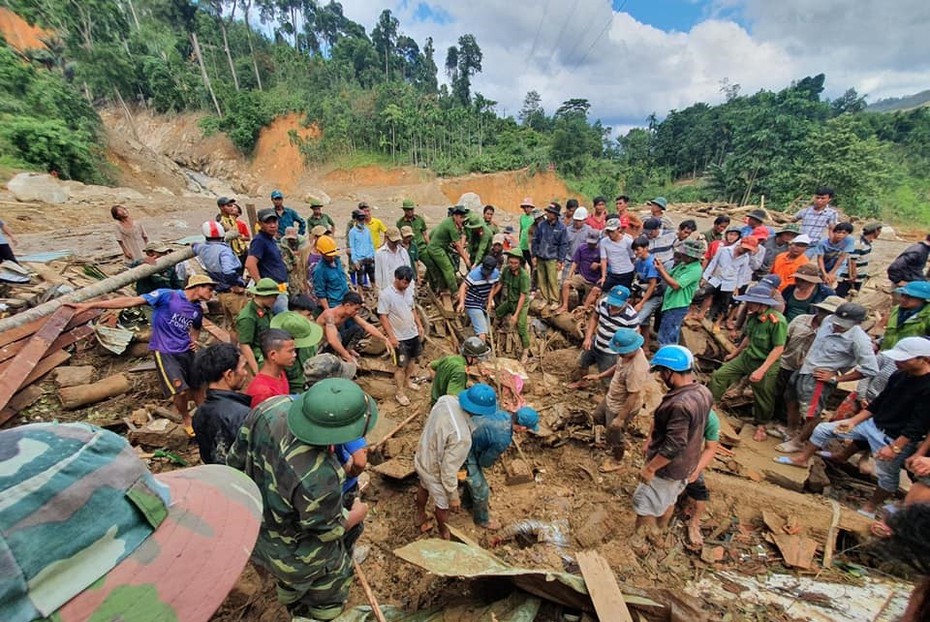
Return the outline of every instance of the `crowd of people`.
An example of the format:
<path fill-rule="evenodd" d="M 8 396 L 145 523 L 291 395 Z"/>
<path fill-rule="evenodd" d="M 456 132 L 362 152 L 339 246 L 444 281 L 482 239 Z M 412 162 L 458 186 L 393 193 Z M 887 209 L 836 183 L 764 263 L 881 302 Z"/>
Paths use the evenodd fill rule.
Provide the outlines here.
<path fill-rule="evenodd" d="M 603 197 L 593 199 L 591 211 L 574 200 L 538 208 L 530 198 L 523 199 L 518 228 L 497 225 L 493 205 L 476 214 L 459 204 L 430 231 L 413 201 L 403 201 L 396 224 L 386 225 L 362 202 L 352 214 L 340 249 L 332 219 L 315 199 L 308 218 L 285 206 L 282 192 L 271 193 L 272 207 L 258 210 L 256 230 L 250 232 L 234 199 L 220 198 L 217 218 L 202 224 L 205 242 L 192 245 L 196 257 L 145 286 L 138 296 L 76 304 L 77 309 L 147 306 L 153 309 L 151 343 L 159 379 L 197 443 L 203 463 L 233 466 L 258 485 L 264 510 L 253 559 L 275 577 L 278 597 L 296 620 L 331 620 L 343 609 L 352 575 L 352 552 L 367 516 L 358 478 L 367 465 L 366 435 L 378 421 L 378 403 L 354 382 L 362 339 L 381 341 L 394 366 L 395 400 L 406 408 L 412 392 L 421 391 L 420 364 L 427 327 L 416 310 L 416 289 L 429 286 L 448 312 L 461 314 L 474 331 L 456 354 L 430 361 L 421 370 L 432 379 L 430 405 L 413 460 L 419 482 L 415 504 L 416 526 L 449 539 L 449 514 L 467 505 L 477 526 L 496 530 L 485 473 L 520 434 L 539 431 L 539 413 L 528 405 L 505 411 L 500 394 L 487 384 L 473 381 L 476 366 L 494 356 L 493 326 L 518 332 L 525 362 L 531 349 L 527 318 L 532 302 L 542 314 L 573 313 L 586 324 L 575 387 L 599 382 L 603 393 L 592 419 L 607 430 L 603 472 L 617 471 L 628 452 L 627 427 L 643 408 L 648 383 L 658 380 L 666 390 L 651 418 L 639 483 L 630 500 L 637 522 L 629 543 L 639 553 L 661 545 L 676 505 L 687 505 L 687 542 L 697 549 L 702 545 L 701 518 L 710 494 L 702 473 L 714 458 L 720 437 L 718 410 L 726 392 L 744 378 L 753 389 L 754 440 L 781 436 L 779 462 L 805 469 L 814 455 L 842 461 L 861 451 L 872 454 L 879 487 L 861 511 L 876 518 L 876 531 L 893 538 L 895 521 L 881 522 L 904 468 L 916 479 L 903 505 L 930 503 L 930 414 L 913 406 L 930 397 L 930 286 L 925 273 L 930 239 L 906 250 L 888 269 L 896 300 L 876 340 L 861 328 L 870 311 L 855 301 L 855 293 L 870 276 L 869 254 L 882 226 L 868 223 L 858 235 L 830 204 L 834 192 L 822 187 L 791 224 L 773 228 L 765 211 L 753 209 L 739 225 L 723 214 L 702 234 L 693 219 L 674 225 L 662 196 L 648 202 L 648 214 L 631 213 L 629 196 L 618 196 L 610 212 Z M 708 320 L 731 336 L 736 346 L 704 386 L 693 353 L 679 343 L 683 322 Z M 112 210 L 126 261 L 153 261 L 163 249 L 150 243 L 123 207 Z M 235 342 L 199 347 L 206 303 L 216 295 Z M 821 422 L 823 410 L 839 382 L 859 381 L 849 418 Z"/>

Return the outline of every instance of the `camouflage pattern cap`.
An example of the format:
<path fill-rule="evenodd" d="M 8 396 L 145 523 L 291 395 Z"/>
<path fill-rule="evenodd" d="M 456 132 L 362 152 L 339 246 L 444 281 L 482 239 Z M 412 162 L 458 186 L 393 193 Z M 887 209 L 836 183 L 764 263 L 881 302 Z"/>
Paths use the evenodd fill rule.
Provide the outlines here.
<path fill-rule="evenodd" d="M 0 540 L 0 619 L 9 622 L 23 622 L 50 616 L 62 622 L 90 620 L 109 621 L 134 619 L 206 622 L 226 597 L 247 562 L 258 533 L 261 517 L 261 498 L 256 485 L 243 474 L 222 465 L 206 465 L 153 476 L 124 438 L 112 432 L 85 424 L 30 424 L 0 432 Z"/>

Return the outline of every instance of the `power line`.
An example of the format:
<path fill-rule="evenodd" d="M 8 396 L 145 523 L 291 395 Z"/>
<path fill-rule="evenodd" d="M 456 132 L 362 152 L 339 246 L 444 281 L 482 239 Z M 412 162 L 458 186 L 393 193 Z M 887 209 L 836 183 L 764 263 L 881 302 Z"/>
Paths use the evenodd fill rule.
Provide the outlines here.
<path fill-rule="evenodd" d="M 592 43 L 580 61 L 573 67 L 572 71 L 575 71 L 587 58 L 599 41 L 611 26 L 613 21 L 614 13 L 612 10 L 610 18 L 607 20 L 604 26 Z M 630 0 L 624 0 L 616 12 L 621 13 Z"/>
<path fill-rule="evenodd" d="M 572 15 L 577 7 L 579 0 L 575 0 L 565 19 L 562 20 L 562 25 L 557 36 L 552 46 L 553 49 L 545 65 L 549 67 L 558 50 L 558 46 Z"/>
<path fill-rule="evenodd" d="M 535 53 L 541 32 L 541 30 L 546 18 L 549 6 L 550 0 L 547 0 L 537 28 L 532 46 L 529 54 L 524 64 L 527 65 L 533 57 Z"/>

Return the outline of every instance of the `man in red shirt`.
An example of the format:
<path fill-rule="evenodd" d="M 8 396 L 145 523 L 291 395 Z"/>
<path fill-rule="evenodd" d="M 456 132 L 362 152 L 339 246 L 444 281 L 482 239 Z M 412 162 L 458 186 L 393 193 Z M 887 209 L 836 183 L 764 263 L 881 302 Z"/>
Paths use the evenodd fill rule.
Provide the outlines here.
<path fill-rule="evenodd" d="M 264 357 L 264 362 L 258 373 L 244 392 L 251 397 L 251 408 L 255 407 L 270 397 L 289 394 L 289 386 L 286 371 L 295 362 L 297 353 L 294 340 L 289 332 L 279 329 L 268 329 L 261 334 L 261 347 Z"/>

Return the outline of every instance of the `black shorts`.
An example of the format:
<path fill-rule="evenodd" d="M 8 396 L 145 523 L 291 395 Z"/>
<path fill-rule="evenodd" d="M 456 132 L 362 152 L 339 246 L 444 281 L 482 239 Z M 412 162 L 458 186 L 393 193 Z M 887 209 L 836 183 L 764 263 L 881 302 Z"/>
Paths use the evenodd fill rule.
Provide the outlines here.
<path fill-rule="evenodd" d="M 687 497 L 696 501 L 709 501 L 709 491 L 705 483 L 703 473 L 693 482 L 689 482 L 686 487 L 684 492 Z"/>
<path fill-rule="evenodd" d="M 629 289 L 632 287 L 632 283 L 635 274 L 634 270 L 626 273 L 609 273 L 604 283 L 602 290 L 605 293 L 609 293 L 611 289 L 617 285 L 623 285 Z"/>
<path fill-rule="evenodd" d="M 405 368 L 421 354 L 423 349 L 421 340 L 418 336 L 405 340 L 401 340 L 395 350 L 394 361 L 399 368 Z"/>
<path fill-rule="evenodd" d="M 171 397 L 189 389 L 192 379 L 194 352 L 190 351 L 182 353 L 167 353 L 154 351 L 157 372 L 161 386 L 166 397 Z"/>

